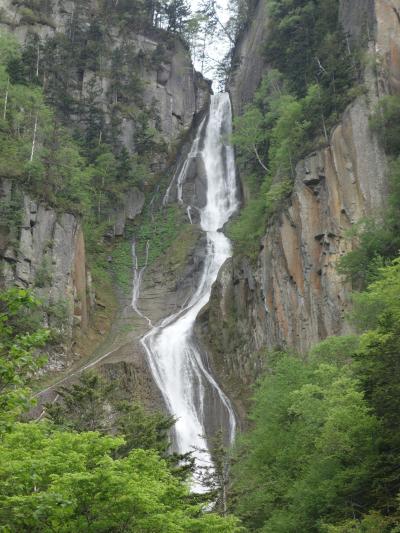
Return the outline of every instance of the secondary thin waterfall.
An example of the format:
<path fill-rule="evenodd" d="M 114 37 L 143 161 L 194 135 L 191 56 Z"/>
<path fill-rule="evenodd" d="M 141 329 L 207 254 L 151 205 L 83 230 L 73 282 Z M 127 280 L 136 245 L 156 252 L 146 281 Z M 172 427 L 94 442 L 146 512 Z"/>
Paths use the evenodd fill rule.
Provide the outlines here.
<path fill-rule="evenodd" d="M 212 96 L 209 118 L 206 127 L 203 147 L 200 148 L 200 130 L 197 135 L 188 158 L 201 157 L 205 168 L 207 187 L 206 205 L 200 211 L 200 224 L 207 237 L 203 270 L 197 289 L 184 308 L 179 312 L 167 318 L 159 325 L 150 330 L 142 339 L 153 375 L 169 410 L 177 419 L 175 430 L 175 447 L 180 454 L 195 450 L 194 454 L 198 465 L 202 466 L 211 463 L 205 436 L 207 415 L 206 396 L 211 390 L 216 396 L 226 419 L 229 433 L 229 440 L 233 442 L 236 426 L 235 415 L 229 400 L 209 371 L 194 336 L 194 325 L 199 312 L 210 299 L 212 286 L 222 265 L 231 255 L 231 243 L 221 230 L 237 208 L 237 189 L 233 148 L 229 143 L 229 137 L 232 130 L 232 115 L 229 94 L 223 93 Z M 204 120 L 198 129 L 201 130 L 205 124 Z"/>

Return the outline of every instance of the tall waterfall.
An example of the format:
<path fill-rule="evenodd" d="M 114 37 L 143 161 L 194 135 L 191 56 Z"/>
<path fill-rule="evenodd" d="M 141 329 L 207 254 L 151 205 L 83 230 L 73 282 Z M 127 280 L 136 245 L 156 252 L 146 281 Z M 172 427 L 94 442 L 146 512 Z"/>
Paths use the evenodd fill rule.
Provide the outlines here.
<path fill-rule="evenodd" d="M 212 393 L 216 398 L 227 422 L 228 437 L 231 442 L 234 438 L 236 422 L 231 403 L 209 371 L 194 337 L 194 325 L 199 312 L 210 299 L 212 286 L 222 265 L 231 255 L 231 243 L 221 230 L 237 208 L 237 195 L 234 156 L 233 150 L 229 143 L 229 136 L 232 130 L 232 115 L 229 94 L 223 93 L 212 97 L 209 117 L 206 128 L 203 147 L 200 148 L 199 133 L 196 137 L 188 157 L 201 157 L 205 168 L 207 187 L 206 205 L 200 210 L 200 224 L 207 237 L 203 270 L 197 289 L 185 307 L 179 312 L 167 318 L 143 337 L 142 342 L 147 354 L 152 373 L 170 412 L 177 418 L 175 429 L 175 445 L 178 452 L 183 453 L 195 450 L 194 455 L 199 466 L 211 463 L 205 437 L 207 414 L 207 395 Z M 198 130 L 205 126 L 203 121 Z"/>

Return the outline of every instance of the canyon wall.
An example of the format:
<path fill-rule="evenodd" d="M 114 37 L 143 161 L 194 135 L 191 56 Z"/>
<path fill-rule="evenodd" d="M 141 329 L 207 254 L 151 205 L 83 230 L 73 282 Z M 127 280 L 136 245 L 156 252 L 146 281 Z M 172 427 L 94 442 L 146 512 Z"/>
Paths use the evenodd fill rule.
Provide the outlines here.
<path fill-rule="evenodd" d="M 236 257 L 226 263 L 214 288 L 212 300 L 203 313 L 198 328 L 209 350 L 214 367 L 227 391 L 235 401 L 239 413 L 243 414 L 251 386 L 266 363 L 265 352 L 277 348 L 293 349 L 303 354 L 314 344 L 328 336 L 345 334 L 351 332 L 345 316 L 350 307 L 350 288 L 336 270 L 338 259 L 355 245 L 347 236 L 348 230 L 364 216 L 382 216 L 388 192 L 386 155 L 369 128 L 368 119 L 379 97 L 399 89 L 400 24 L 397 1 L 377 0 L 369 2 L 342 1 L 340 15 L 349 39 L 358 39 L 360 27 L 369 32 L 368 51 L 370 58 L 365 74 L 366 94 L 358 97 L 347 109 L 338 125 L 331 134 L 329 146 L 314 152 L 298 163 L 293 193 L 288 204 L 270 225 L 262 240 L 256 266 L 244 258 Z M 266 35 L 267 19 L 266 13 L 263 20 L 256 20 L 244 36 L 239 50 L 253 49 L 251 63 L 261 65 L 263 60 L 254 56 Z M 235 110 L 240 112 L 243 99 L 251 98 L 246 91 L 246 67 L 243 63 L 236 72 L 231 89 Z M 255 83 L 250 78 L 249 90 L 254 93 Z"/>
<path fill-rule="evenodd" d="M 122 25 L 107 27 L 104 46 L 101 52 L 103 62 L 100 69 L 85 68 L 83 72 L 71 72 L 72 89 L 75 98 L 83 103 L 87 102 L 90 94 L 96 93 L 96 100 L 91 104 L 101 104 L 109 126 L 111 119 L 111 108 L 115 103 L 112 89 L 111 56 L 118 49 L 129 52 L 132 56 L 141 57 L 142 61 L 138 75 L 144 87 L 143 104 L 157 112 L 158 116 L 153 118 L 153 124 L 160 132 L 166 142 L 170 145 L 191 126 L 195 114 L 206 106 L 210 91 L 210 85 L 201 75 L 195 72 L 188 49 L 179 38 L 151 28 L 144 32 L 132 31 Z M 12 0 L 0 0 L 0 28 L 11 31 L 15 34 L 21 43 L 34 34 L 40 37 L 41 43 L 60 35 L 70 36 L 80 8 L 80 23 L 88 28 L 100 13 L 96 2 L 87 3 L 88 7 L 83 7 L 75 0 L 53 0 L 50 4 L 50 8 L 32 11 L 28 18 L 25 12 L 31 3 L 22 1 L 17 3 Z M 121 140 L 132 153 L 135 149 L 132 135 L 136 127 L 135 119 L 122 111 L 123 119 L 122 135 Z M 165 43 L 169 44 L 161 52 L 158 48 Z M 83 117 L 77 116 L 70 119 L 78 121 Z M 160 53 L 161 57 L 155 60 L 155 54 Z"/>

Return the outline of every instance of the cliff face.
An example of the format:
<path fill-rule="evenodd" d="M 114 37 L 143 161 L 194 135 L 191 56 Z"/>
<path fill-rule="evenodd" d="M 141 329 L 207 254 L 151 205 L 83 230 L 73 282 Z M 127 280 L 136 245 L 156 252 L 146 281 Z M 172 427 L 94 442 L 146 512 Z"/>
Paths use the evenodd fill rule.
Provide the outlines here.
<path fill-rule="evenodd" d="M 233 110 L 235 115 L 241 115 L 245 105 L 251 101 L 255 92 L 258 87 L 264 73 L 266 66 L 266 62 L 262 52 L 263 45 L 267 37 L 268 29 L 267 30 L 268 19 L 267 6 L 265 1 L 259 1 L 252 16 L 252 22 L 246 29 L 240 40 L 237 44 L 234 52 L 233 63 L 236 67 L 229 83 L 229 91 L 231 95 Z"/>
<path fill-rule="evenodd" d="M 239 411 L 243 410 L 243 402 L 263 363 L 262 351 L 284 346 L 304 353 L 312 345 L 328 336 L 345 334 L 350 331 L 345 316 L 350 304 L 348 287 L 336 269 L 337 260 L 352 248 L 353 243 L 346 237 L 347 230 L 363 217 L 372 215 L 379 216 L 385 205 L 387 193 L 387 164 L 384 152 L 369 129 L 368 119 L 378 98 L 388 92 L 398 90 L 400 41 L 400 24 L 395 1 L 378 0 L 374 2 L 341 2 L 341 17 L 350 39 L 357 38 L 361 19 L 370 30 L 369 53 L 377 65 L 376 71 L 368 68 L 365 75 L 368 94 L 357 98 L 344 114 L 340 123 L 331 134 L 329 147 L 312 153 L 297 165 L 294 190 L 288 206 L 270 226 L 262 241 L 256 268 L 240 258 L 234 258 L 224 266 L 215 287 L 209 307 L 204 311 L 199 327 L 212 355 L 215 368 L 228 391 L 236 399 Z M 262 22 L 258 19 L 246 34 L 240 49 L 261 47 L 255 37 Z M 234 100 L 244 93 L 246 69 L 241 67 L 233 80 L 232 95 Z M 261 65 L 261 59 L 253 57 L 252 61 Z M 236 110 L 241 109 L 240 103 L 236 102 Z M 250 88 L 255 87 L 250 79 Z"/>
<path fill-rule="evenodd" d="M 95 109 L 100 112 L 105 134 L 118 126 L 118 140 L 132 155 L 138 152 L 135 136 L 145 113 L 148 127 L 156 131 L 157 141 L 166 148 L 153 151 L 150 167 L 156 173 L 165 170 L 170 151 L 180 144 L 182 136 L 191 128 L 195 115 L 207 106 L 211 87 L 193 68 L 189 52 L 180 39 L 160 30 L 149 29 L 141 33 L 129 30 L 123 24 L 107 25 L 99 38 L 95 66 L 86 65 L 82 70 L 82 57 L 72 56 L 56 69 L 56 76 L 65 77 L 65 93 L 55 95 L 60 101 L 66 96 L 73 104 L 74 113 L 64 118 L 67 126 L 85 127 L 88 114 Z M 17 188 L 11 181 L 3 180 L 0 187 L 1 206 L 7 211 L 12 205 L 20 220 L 0 226 L 0 286 L 16 285 L 34 289 L 49 310 L 45 319 L 62 332 L 65 346 L 50 361 L 52 370 L 59 370 L 67 365 L 66 354 L 71 351 L 74 338 L 87 328 L 95 301 L 90 274 L 87 269 L 83 231 L 80 218 L 68 213 L 59 213 L 47 205 L 41 204 Z M 15 2 L 11 0 L 0 0 L 0 29 L 13 32 L 23 45 L 34 42 L 37 53 L 37 65 L 45 92 L 53 102 L 54 85 L 47 73 L 52 68 L 46 61 L 57 65 L 61 50 L 74 40 L 74 33 L 85 35 L 100 16 L 98 3 L 74 1 L 30 2 Z M 145 200 L 144 193 L 134 186 L 128 189 L 123 205 L 116 205 L 113 213 L 106 213 L 114 229 L 109 237 L 123 236 L 126 220 L 132 220 L 142 211 Z M 123 98 L 117 95 L 115 73 L 117 60 L 122 84 L 127 87 L 137 86 L 137 91 L 123 92 Z M 49 43 L 54 47 L 54 58 L 46 56 Z M 146 366 L 142 358 L 137 367 Z M 139 368 L 138 373 L 146 373 L 147 369 Z"/>
<path fill-rule="evenodd" d="M 152 118 L 152 124 L 160 133 L 169 146 L 173 144 L 181 134 L 191 126 L 194 115 L 207 105 L 210 89 L 209 85 L 199 74 L 194 71 L 189 52 L 179 39 L 160 31 L 150 29 L 145 32 L 131 31 L 122 24 L 107 27 L 102 38 L 99 54 L 100 65 L 78 67 L 78 56 L 70 72 L 71 82 L 69 88 L 74 99 L 84 105 L 97 105 L 102 108 L 106 123 L 110 128 L 117 97 L 113 88 L 112 57 L 113 53 L 127 54 L 131 57 L 121 59 L 127 62 L 124 68 L 129 69 L 128 61 L 137 59 L 135 66 L 143 93 L 143 104 L 158 114 Z M 44 44 L 49 40 L 61 35 L 66 35 L 72 38 L 78 24 L 84 28 L 83 33 L 100 15 L 100 7 L 94 2 L 81 3 L 75 0 L 61 1 L 55 0 L 50 3 L 50 7 L 38 6 L 27 15 L 27 8 L 31 7 L 31 3 L 17 2 L 10 0 L 0 0 L 0 26 L 13 32 L 23 44 L 34 34 L 40 38 L 39 44 Z M 136 120 L 125 110 L 120 109 L 120 118 L 123 122 L 121 128 L 121 140 L 132 153 L 136 150 L 133 135 L 137 127 Z M 81 121 L 81 116 L 70 116 L 70 120 Z M 128 78 L 133 76 L 133 72 L 125 72 Z M 39 52 L 38 59 L 39 65 L 43 59 Z M 126 102 L 128 109 L 133 102 Z"/>
<path fill-rule="evenodd" d="M 38 203 L 27 195 L 14 190 L 11 182 L 3 179 L 0 183 L 0 199 L 4 208 L 14 202 L 17 194 L 17 205 L 19 205 L 20 226 L 19 230 L 14 226 L 1 226 L 0 232 L 1 284 L 7 286 L 16 285 L 26 288 L 33 288 L 44 304 L 45 321 L 62 334 L 63 346 L 59 347 L 63 353 L 56 356 L 50 360 L 50 368 L 60 370 L 64 365 L 64 354 L 70 350 L 73 336 L 88 326 L 89 314 L 94 302 L 90 275 L 86 267 L 84 238 L 79 220 L 71 214 L 59 214 L 50 208 Z"/>

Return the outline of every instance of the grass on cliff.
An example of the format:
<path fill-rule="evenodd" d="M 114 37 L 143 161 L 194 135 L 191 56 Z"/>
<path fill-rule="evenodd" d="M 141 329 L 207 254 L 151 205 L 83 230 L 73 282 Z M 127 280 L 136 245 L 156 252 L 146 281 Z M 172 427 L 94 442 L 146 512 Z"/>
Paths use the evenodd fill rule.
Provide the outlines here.
<path fill-rule="evenodd" d="M 151 266 L 168 252 L 163 269 L 176 269 L 184 264 L 188 251 L 193 244 L 197 235 L 196 227 L 187 223 L 184 212 L 175 204 L 162 210 L 152 213 L 148 210 L 126 229 L 126 236 L 110 249 L 109 254 L 111 260 L 108 266 L 118 286 L 124 291 L 132 289 L 133 268 L 132 241 L 136 240 L 136 251 L 139 269 L 145 265 L 147 243 L 149 243 L 148 266 Z"/>

